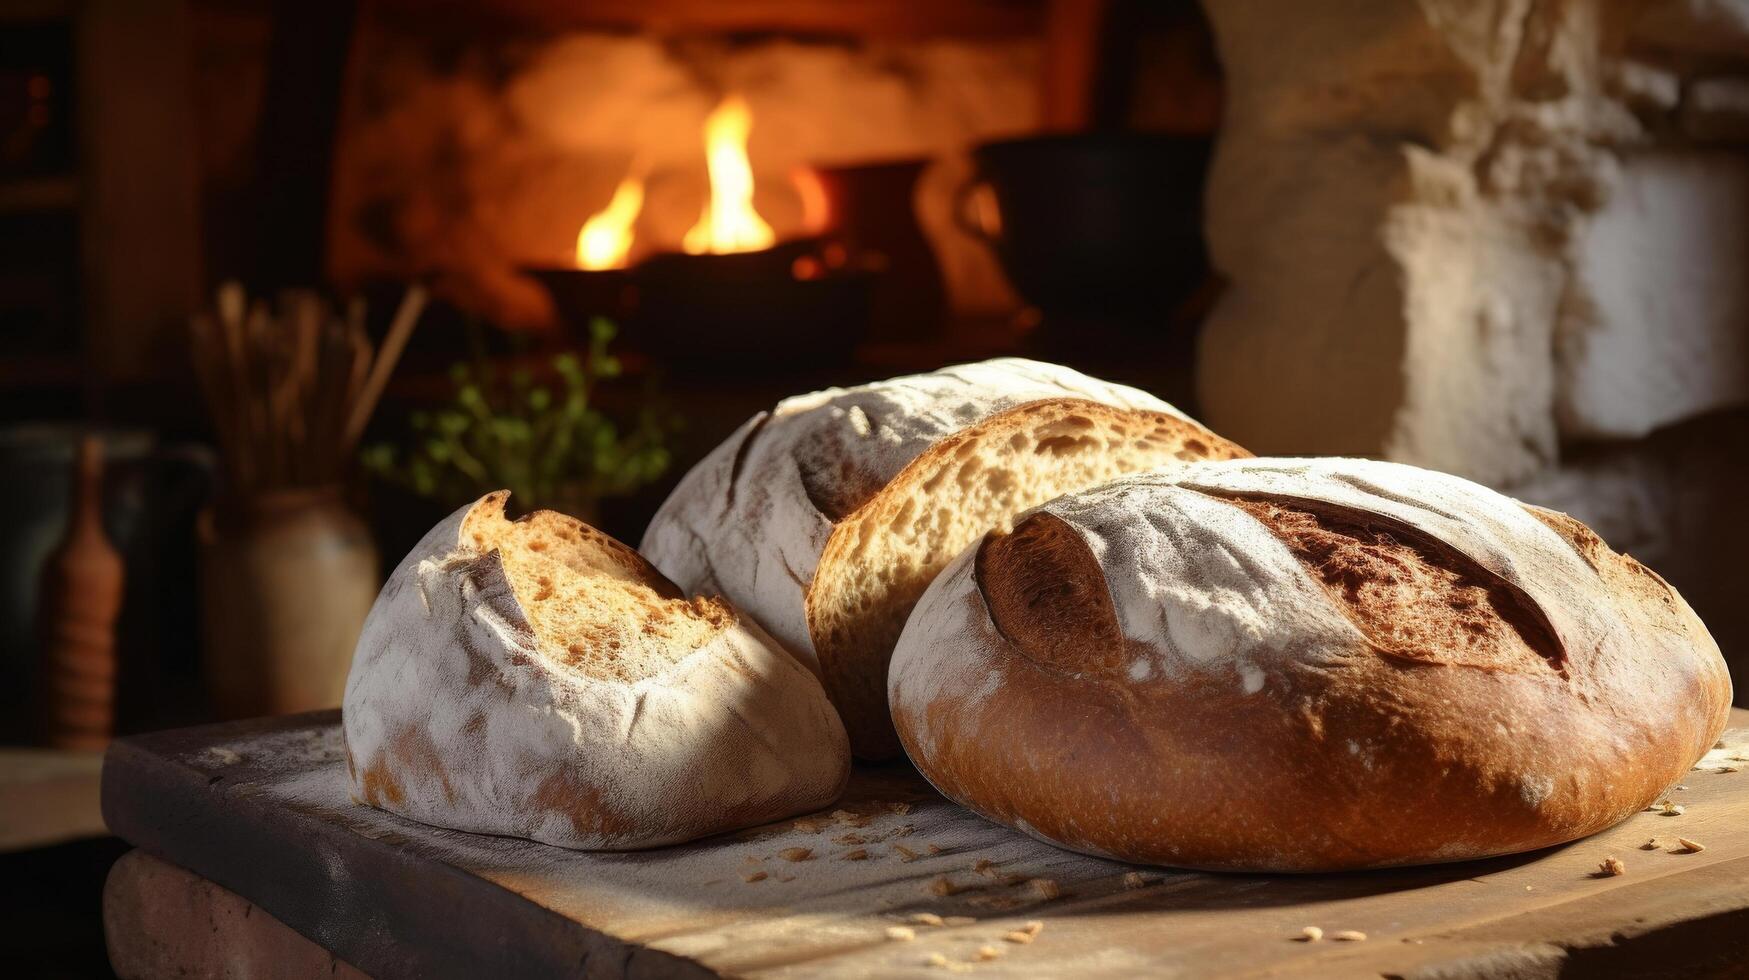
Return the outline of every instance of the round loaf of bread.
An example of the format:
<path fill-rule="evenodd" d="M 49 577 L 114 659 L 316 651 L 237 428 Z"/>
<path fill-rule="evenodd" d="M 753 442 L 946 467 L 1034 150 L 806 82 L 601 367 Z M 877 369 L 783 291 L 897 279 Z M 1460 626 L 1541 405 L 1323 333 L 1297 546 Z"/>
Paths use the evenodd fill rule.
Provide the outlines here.
<path fill-rule="evenodd" d="M 970 548 L 937 578 L 912 615 L 892 660 L 888 686 L 894 719 L 908 755 L 941 792 L 991 819 L 1070 849 L 1132 861 L 1203 869 L 1304 872 L 1461 860 L 1541 848 L 1594 833 L 1645 807 L 1680 779 L 1722 732 L 1732 694 L 1726 668 L 1705 626 L 1661 578 L 1565 515 L 1528 506 L 1459 478 L 1397 464 L 1344 459 L 1248 459 L 1134 475 L 1048 503 Z"/>
<path fill-rule="evenodd" d="M 570 848 L 619 850 L 659 846 L 775 820 L 828 805 L 841 793 L 850 773 L 847 736 L 815 677 L 718 598 L 688 598 L 630 548 L 570 517 L 541 510 L 511 523 L 502 516 L 508 493 L 500 491 L 456 512 L 426 535 L 388 579 L 363 628 L 345 690 L 343 718 L 352 795 L 356 800 L 435 826 L 531 839 Z"/>
<path fill-rule="evenodd" d="M 1059 366 L 1017 359 L 1002 359 L 846 389 L 832 389 L 788 399 L 746 423 L 685 477 L 652 521 L 641 546 L 644 555 L 685 589 L 722 594 L 818 671 L 846 725 L 855 755 L 876 761 L 899 754 L 886 703 L 886 664 L 911 608 L 939 569 L 979 536 L 1049 498 L 1126 473 L 1177 462 L 1249 455 L 1146 392 L 1100 381 Z"/>

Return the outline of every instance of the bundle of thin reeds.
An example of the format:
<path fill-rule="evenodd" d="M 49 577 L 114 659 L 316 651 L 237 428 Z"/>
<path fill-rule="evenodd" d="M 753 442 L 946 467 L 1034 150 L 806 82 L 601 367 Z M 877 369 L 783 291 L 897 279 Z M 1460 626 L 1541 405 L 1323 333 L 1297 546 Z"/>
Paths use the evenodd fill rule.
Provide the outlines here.
<path fill-rule="evenodd" d="M 358 442 L 423 309 L 427 295 L 417 283 L 406 291 L 380 348 L 374 349 L 366 332 L 364 304 L 356 299 L 338 312 L 312 290 L 287 290 L 272 305 L 259 297 L 251 302 L 240 285 L 231 281 L 218 288 L 214 308 L 191 318 L 193 360 L 217 433 L 231 487 L 241 494 L 332 485 L 342 479 Z"/>

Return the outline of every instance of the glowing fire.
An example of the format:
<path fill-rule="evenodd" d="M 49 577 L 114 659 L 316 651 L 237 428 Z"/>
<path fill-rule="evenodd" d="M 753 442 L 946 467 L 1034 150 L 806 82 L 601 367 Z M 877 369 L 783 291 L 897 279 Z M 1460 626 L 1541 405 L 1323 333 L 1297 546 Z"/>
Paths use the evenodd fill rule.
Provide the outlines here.
<path fill-rule="evenodd" d="M 688 254 L 723 254 L 762 250 L 775 244 L 775 234 L 753 208 L 753 176 L 746 148 L 753 120 L 745 100 L 738 96 L 729 96 L 708 116 L 704 129 L 710 194 L 699 222 L 686 233 L 681 244 Z M 577 267 L 588 271 L 624 268 L 634 239 L 633 227 L 645 202 L 643 170 L 636 163 L 620 182 L 607 206 L 584 223 L 577 236 L 575 258 Z"/>
<path fill-rule="evenodd" d="M 690 254 L 721 254 L 761 250 L 773 246 L 776 237 L 770 227 L 753 208 L 754 183 L 746 148 L 753 119 L 746 103 L 740 96 L 729 96 L 708 117 L 704 130 L 710 188 L 710 195 L 700 221 L 683 237 L 683 248 Z"/>
<path fill-rule="evenodd" d="M 634 238 L 633 226 L 642 208 L 644 189 L 643 178 L 635 168 L 618 185 L 608 205 L 585 222 L 578 234 L 576 245 L 576 265 L 585 270 L 604 270 L 624 267 Z"/>

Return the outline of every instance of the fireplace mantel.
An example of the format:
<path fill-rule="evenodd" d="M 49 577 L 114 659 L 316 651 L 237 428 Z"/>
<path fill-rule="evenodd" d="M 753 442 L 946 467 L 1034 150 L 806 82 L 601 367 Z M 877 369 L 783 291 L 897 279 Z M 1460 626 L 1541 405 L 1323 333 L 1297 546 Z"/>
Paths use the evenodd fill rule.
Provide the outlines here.
<path fill-rule="evenodd" d="M 428 21 L 433 17 L 450 16 L 475 22 L 490 18 L 510 27 L 545 32 L 576 30 L 639 30 L 666 33 L 768 33 L 893 38 L 949 36 L 982 37 L 1037 35 L 1045 28 L 1047 3 L 1042 0 L 936 0 L 924 4 L 915 0 L 585 0 L 570 3 L 561 0 L 379 0 L 384 9 Z"/>

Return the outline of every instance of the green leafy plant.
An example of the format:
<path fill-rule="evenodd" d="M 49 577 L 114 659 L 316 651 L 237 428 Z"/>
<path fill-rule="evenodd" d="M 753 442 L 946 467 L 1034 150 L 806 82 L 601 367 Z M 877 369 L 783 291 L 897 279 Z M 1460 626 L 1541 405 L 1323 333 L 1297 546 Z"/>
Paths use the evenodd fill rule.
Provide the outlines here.
<path fill-rule="evenodd" d="M 548 507 L 574 513 L 602 498 L 628 494 L 658 478 L 672 462 L 666 441 L 679 422 L 647 397 L 625 427 L 591 402 L 602 382 L 621 376 L 622 364 L 607 349 L 617 330 L 610 321 L 598 318 L 590 324 L 587 355 L 560 354 L 551 362 L 557 385 L 537 384 L 528 369 L 498 367 L 481 356 L 450 369 L 456 392 L 450 405 L 411 414 L 412 443 L 406 451 L 393 444 L 376 444 L 362 451 L 363 466 L 381 478 L 448 505 L 457 505 L 496 488 L 509 488 L 521 508 Z"/>

